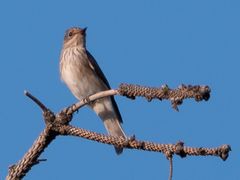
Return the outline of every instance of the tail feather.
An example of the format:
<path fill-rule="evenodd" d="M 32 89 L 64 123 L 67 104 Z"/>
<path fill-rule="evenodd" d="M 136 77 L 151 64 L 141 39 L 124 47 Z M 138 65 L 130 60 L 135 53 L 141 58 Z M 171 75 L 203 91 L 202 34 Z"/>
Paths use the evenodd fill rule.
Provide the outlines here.
<path fill-rule="evenodd" d="M 111 98 L 105 98 L 100 100 L 99 100 L 92 105 L 93 110 L 95 111 L 102 120 L 106 129 L 107 129 L 108 133 L 113 136 L 126 138 L 126 136 L 121 126 L 122 119 L 117 115 L 120 113 L 116 112 L 116 109 L 112 103 Z M 117 154 L 121 154 L 123 150 L 123 148 L 115 147 L 115 150 Z"/>
<path fill-rule="evenodd" d="M 124 133 L 122 128 L 118 120 L 116 119 L 106 119 L 108 120 L 103 120 L 105 127 L 110 135 L 120 137 L 126 138 L 126 137 L 125 133 Z M 117 154 L 121 154 L 123 152 L 123 148 L 115 147 L 115 150 Z"/>

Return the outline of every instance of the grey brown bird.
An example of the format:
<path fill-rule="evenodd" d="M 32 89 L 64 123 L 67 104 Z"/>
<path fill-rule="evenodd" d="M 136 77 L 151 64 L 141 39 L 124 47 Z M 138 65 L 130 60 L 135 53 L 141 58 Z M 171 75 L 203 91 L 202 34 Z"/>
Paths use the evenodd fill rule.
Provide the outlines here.
<path fill-rule="evenodd" d="M 79 100 L 86 98 L 89 96 L 98 92 L 110 89 L 110 86 L 105 76 L 94 58 L 88 51 L 86 48 L 86 28 L 81 28 L 76 27 L 68 29 L 65 33 L 64 41 L 61 53 L 60 62 L 60 71 L 61 77 L 75 97 Z M 115 136 L 121 136 L 127 138 L 121 126 L 122 120 L 118 107 L 115 101 L 113 96 L 99 99 L 89 105 L 103 121 L 105 127 L 110 135 Z M 124 150 L 121 148 L 115 147 L 116 153 L 119 154 Z"/>

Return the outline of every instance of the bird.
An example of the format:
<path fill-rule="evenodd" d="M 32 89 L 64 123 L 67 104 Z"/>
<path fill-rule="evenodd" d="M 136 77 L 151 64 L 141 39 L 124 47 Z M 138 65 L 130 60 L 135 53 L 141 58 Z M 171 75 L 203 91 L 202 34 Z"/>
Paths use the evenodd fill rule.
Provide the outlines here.
<path fill-rule="evenodd" d="M 101 91 L 109 90 L 110 88 L 109 83 L 101 69 L 94 58 L 86 48 L 86 32 L 87 28 L 73 27 L 66 30 L 65 32 L 63 44 L 60 56 L 60 74 L 61 78 L 70 90 L 75 97 L 79 100 L 83 100 L 91 95 Z M 101 119 L 108 133 L 113 136 L 127 138 L 123 130 L 122 125 L 123 121 L 119 110 L 116 102 L 113 96 L 103 98 L 87 104 Z M 122 154 L 123 148 L 114 146 L 117 154 Z"/>

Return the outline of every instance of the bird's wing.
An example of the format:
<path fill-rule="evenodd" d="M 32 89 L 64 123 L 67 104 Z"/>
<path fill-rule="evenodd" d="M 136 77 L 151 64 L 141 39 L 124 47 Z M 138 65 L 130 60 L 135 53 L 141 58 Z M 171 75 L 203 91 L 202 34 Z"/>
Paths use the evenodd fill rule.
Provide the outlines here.
<path fill-rule="evenodd" d="M 97 75 L 106 85 L 110 90 L 111 88 L 108 81 L 107 80 L 103 72 L 102 71 L 94 58 L 90 53 L 90 52 L 87 51 L 87 55 L 89 60 L 89 65 Z M 120 112 L 119 111 L 118 107 L 115 100 L 113 96 L 111 96 L 112 103 L 116 113 L 117 113 L 118 118 L 119 122 L 123 123 L 121 122 L 123 122 L 121 116 Z"/>
<path fill-rule="evenodd" d="M 90 52 L 87 51 L 87 55 L 89 60 L 89 65 L 98 76 L 107 86 L 110 90 L 110 86 L 109 83 L 106 78 L 99 66 L 94 58 L 90 53 Z"/>

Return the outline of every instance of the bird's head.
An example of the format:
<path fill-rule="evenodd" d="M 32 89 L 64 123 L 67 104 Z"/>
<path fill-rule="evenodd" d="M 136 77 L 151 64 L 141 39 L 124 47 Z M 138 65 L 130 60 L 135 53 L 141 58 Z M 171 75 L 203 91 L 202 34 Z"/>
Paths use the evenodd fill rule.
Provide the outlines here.
<path fill-rule="evenodd" d="M 84 28 L 75 27 L 71 28 L 68 28 L 70 29 L 66 30 L 64 38 L 64 47 L 67 48 L 67 47 L 80 46 L 85 47 L 86 43 L 86 32 L 87 28 Z"/>

